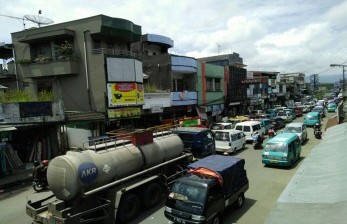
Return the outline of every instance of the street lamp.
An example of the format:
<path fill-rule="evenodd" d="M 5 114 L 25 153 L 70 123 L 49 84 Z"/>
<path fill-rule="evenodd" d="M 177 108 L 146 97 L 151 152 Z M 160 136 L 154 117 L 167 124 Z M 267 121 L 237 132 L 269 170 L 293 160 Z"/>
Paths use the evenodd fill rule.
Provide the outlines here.
<path fill-rule="evenodd" d="M 345 89 L 345 67 L 347 67 L 347 65 L 339 64 L 330 64 L 330 67 L 342 67 L 343 69 L 343 78 L 342 83 L 343 81 L 342 86 L 342 98 L 344 101 Z"/>

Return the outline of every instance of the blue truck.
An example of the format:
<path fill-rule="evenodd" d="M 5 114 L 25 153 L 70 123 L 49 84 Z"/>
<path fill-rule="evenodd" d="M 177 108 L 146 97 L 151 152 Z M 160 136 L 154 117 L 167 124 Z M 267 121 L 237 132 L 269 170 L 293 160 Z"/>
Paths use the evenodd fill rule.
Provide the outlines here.
<path fill-rule="evenodd" d="M 245 163 L 244 159 L 229 156 L 219 155 L 211 155 L 191 164 L 187 168 L 187 174 L 175 180 L 170 187 L 170 191 L 166 200 L 165 209 L 164 213 L 167 219 L 175 223 L 195 224 L 210 223 L 220 223 L 223 217 L 223 213 L 227 207 L 233 205 L 238 208 L 242 207 L 245 198 L 244 194 L 249 189 L 249 183 L 246 171 L 244 168 Z"/>

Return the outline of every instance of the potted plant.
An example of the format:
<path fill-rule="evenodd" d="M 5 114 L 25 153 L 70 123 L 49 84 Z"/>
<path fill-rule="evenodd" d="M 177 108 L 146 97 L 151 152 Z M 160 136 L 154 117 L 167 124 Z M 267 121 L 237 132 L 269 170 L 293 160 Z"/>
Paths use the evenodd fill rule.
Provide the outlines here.
<path fill-rule="evenodd" d="M 63 44 L 57 45 L 56 44 L 56 49 L 57 59 L 60 60 L 65 60 L 70 59 L 73 53 L 73 48 L 72 44 L 67 41 L 66 40 Z"/>
<path fill-rule="evenodd" d="M 46 63 L 50 61 L 52 59 L 44 55 L 39 55 L 33 60 L 37 63 Z"/>

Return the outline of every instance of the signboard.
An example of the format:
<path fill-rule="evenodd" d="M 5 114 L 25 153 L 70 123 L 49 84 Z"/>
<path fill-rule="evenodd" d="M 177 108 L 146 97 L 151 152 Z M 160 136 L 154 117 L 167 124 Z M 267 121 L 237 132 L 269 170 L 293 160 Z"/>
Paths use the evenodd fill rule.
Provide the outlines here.
<path fill-rule="evenodd" d="M 163 111 L 163 105 L 162 104 L 160 105 L 151 105 L 150 108 L 151 109 L 151 113 L 162 113 Z"/>
<path fill-rule="evenodd" d="M 110 119 L 124 118 L 137 117 L 141 116 L 141 109 L 137 107 L 126 107 L 125 108 L 107 109 L 108 117 Z"/>
<path fill-rule="evenodd" d="M 266 83 L 266 78 L 264 77 L 260 77 L 262 78 L 245 79 L 240 80 L 241 84 L 253 84 L 262 83 Z"/>
<path fill-rule="evenodd" d="M 110 83 L 107 85 L 108 95 L 109 107 L 119 106 L 134 105 L 140 104 L 141 106 L 144 102 L 144 93 L 143 84 L 131 83 Z"/>

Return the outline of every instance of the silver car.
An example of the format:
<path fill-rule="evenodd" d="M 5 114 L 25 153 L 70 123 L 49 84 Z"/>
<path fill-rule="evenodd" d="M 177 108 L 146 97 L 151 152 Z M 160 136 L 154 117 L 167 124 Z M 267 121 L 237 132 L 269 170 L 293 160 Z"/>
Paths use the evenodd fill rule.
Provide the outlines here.
<path fill-rule="evenodd" d="M 287 125 L 283 131 L 285 133 L 296 133 L 300 139 L 302 144 L 307 140 L 307 129 L 305 124 L 301 122 L 294 122 L 287 124 Z"/>

